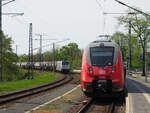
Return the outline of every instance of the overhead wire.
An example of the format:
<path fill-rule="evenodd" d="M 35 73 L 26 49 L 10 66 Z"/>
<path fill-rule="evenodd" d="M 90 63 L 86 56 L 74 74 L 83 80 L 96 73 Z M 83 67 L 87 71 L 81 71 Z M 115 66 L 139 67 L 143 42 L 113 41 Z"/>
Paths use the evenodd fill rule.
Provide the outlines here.
<path fill-rule="evenodd" d="M 17 17 L 16 16 L 14 20 L 18 22 L 22 25 L 27 27 L 29 23 L 29 21 L 24 18 L 23 19 L 23 20 Z M 10 6 L 7 10 L 11 9 L 11 11 L 10 12 L 17 9 L 14 7 L 12 10 L 12 6 L 11 8 Z M 27 44 L 28 42 L 28 38 L 25 39 L 27 39 L 26 42 Z"/>
<path fill-rule="evenodd" d="M 27 16 L 25 17 L 27 18 L 23 18 L 21 19 L 17 17 L 16 16 L 14 20 L 18 22 L 22 25 L 27 27 L 29 23 L 30 18 L 29 20 Z M 22 5 L 24 9 L 28 10 L 28 12 L 30 12 L 32 14 L 36 14 L 35 13 L 39 15 L 37 12 L 35 12 L 33 13 L 33 12 L 30 7 L 24 4 L 25 5 Z M 15 8 L 17 7 L 10 7 L 6 10 L 12 9 L 11 10 L 10 12 L 18 10 L 18 9 Z M 47 25 L 48 23 L 50 26 L 50 23 L 46 21 L 44 21 L 46 20 L 40 17 L 42 16 L 38 17 L 41 18 L 39 19 L 43 21 L 41 22 L 43 22 Z M 64 36 L 62 37 L 65 37 L 64 34 L 60 33 L 53 33 L 55 34 L 63 36 L 62 35 Z M 52 43 L 48 44 L 44 46 L 41 47 L 46 47 L 51 46 Z M 33 50 L 37 50 L 40 48 L 36 48 Z M 26 39 L 28 43 L 28 38 L 26 38 Z M 24 2 L 19 2 L 22 3 Z M 35 29 L 37 29 L 36 27 Z M 23 19 L 23 20 L 22 21 L 22 19 Z M 38 31 L 39 31 L 39 30 L 38 29 Z M 27 53 L 27 52 L 26 51 L 26 53 Z"/>
<path fill-rule="evenodd" d="M 98 0 L 96 0 L 97 3 L 101 9 L 104 14 L 104 10 L 102 6 Z"/>
<path fill-rule="evenodd" d="M 102 6 L 100 2 L 100 0 L 96 0 L 97 3 L 100 8 L 101 8 L 103 16 L 103 23 L 102 27 L 102 31 L 105 35 L 105 32 L 106 20 L 105 7 L 105 1 L 107 0 L 104 0 L 104 5 Z"/>
<path fill-rule="evenodd" d="M 104 14 L 106 6 L 105 8 L 106 3 L 105 5 L 106 1 L 107 0 L 104 0 L 104 6 L 103 19 L 103 33 L 106 34 L 105 32 L 106 26 L 106 21 L 107 17 L 105 16 L 108 16 Z"/>

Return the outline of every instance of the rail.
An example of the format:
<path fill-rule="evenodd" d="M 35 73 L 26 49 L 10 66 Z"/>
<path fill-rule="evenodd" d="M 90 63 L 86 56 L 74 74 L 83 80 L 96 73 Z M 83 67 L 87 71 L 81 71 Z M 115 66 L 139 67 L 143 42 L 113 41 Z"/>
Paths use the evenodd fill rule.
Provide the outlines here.
<path fill-rule="evenodd" d="M 46 84 L 31 88 L 27 89 L 14 92 L 6 94 L 0 95 L 0 105 L 4 105 L 5 104 L 13 101 L 16 100 L 24 98 L 30 96 L 41 93 L 45 91 L 47 91 L 53 89 L 69 82 L 72 81 L 73 77 L 70 75 L 65 75 L 64 77 L 60 79 L 53 82 L 48 83 Z"/>

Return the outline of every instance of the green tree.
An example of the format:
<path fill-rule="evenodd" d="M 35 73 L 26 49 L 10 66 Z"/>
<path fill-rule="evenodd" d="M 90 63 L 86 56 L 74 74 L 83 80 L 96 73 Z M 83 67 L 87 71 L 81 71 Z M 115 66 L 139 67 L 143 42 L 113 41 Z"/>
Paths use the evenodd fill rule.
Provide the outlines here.
<path fill-rule="evenodd" d="M 123 58 L 123 62 L 124 60 L 125 62 L 128 55 L 128 41 L 127 43 L 128 39 L 127 35 L 124 35 L 126 34 L 119 32 L 117 32 L 113 34 L 111 38 L 111 40 L 114 40 L 119 46 L 121 50 Z"/>
<path fill-rule="evenodd" d="M 141 47 L 139 42 L 138 44 L 138 41 L 136 37 L 132 35 L 131 40 L 131 49 L 132 47 L 131 52 L 132 60 L 131 62 L 133 70 L 135 68 L 140 68 L 141 66 L 140 53 L 141 55 Z M 117 32 L 113 34 L 111 38 L 113 40 L 119 45 L 122 53 L 123 59 L 124 62 L 128 60 L 127 58 L 128 56 L 128 34 L 126 34 L 119 32 Z"/>
<path fill-rule="evenodd" d="M 145 30 L 149 25 L 150 27 L 150 22 L 148 18 L 147 17 L 142 15 L 138 15 L 134 14 L 135 15 L 131 15 L 121 16 L 118 18 L 119 22 L 119 24 L 124 25 L 125 25 L 125 26 L 128 30 L 128 22 L 131 21 L 132 28 L 132 32 L 134 36 L 138 41 L 139 44 L 140 42 L 140 47 L 141 45 L 143 55 L 145 55 L 145 49 L 146 41 Z M 142 62 L 143 68 L 143 74 L 145 77 L 145 58 Z"/>
<path fill-rule="evenodd" d="M 17 61 L 22 62 L 27 62 L 28 60 L 28 55 L 24 54 L 19 56 L 19 60 Z"/>
<path fill-rule="evenodd" d="M 19 69 L 16 65 L 15 63 L 18 62 L 17 57 L 15 53 L 13 53 L 12 47 L 12 43 L 13 43 L 12 39 L 6 35 L 6 37 L 2 32 L 2 38 L 3 42 L 2 49 L 2 60 L 3 58 L 2 67 L 3 73 L 2 80 L 14 80 L 18 78 L 19 78 L 19 74 L 17 73 L 19 73 Z M 21 76 L 20 77 L 21 79 Z"/>
<path fill-rule="evenodd" d="M 75 43 L 69 43 L 68 45 L 64 46 L 61 48 L 60 47 L 59 56 L 60 60 L 63 60 L 70 61 L 72 69 L 76 68 L 80 68 L 81 66 L 82 53 L 80 49 L 79 49 L 77 44 Z"/>

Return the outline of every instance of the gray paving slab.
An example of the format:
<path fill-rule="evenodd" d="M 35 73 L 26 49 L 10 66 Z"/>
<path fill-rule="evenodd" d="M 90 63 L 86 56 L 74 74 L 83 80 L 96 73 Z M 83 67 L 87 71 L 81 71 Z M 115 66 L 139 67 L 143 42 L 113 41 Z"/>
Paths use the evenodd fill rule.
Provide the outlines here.
<path fill-rule="evenodd" d="M 130 109 L 132 109 L 132 113 L 150 113 L 150 105 L 149 101 L 145 96 L 146 94 L 149 98 L 150 100 L 150 87 L 143 84 L 139 82 L 134 80 L 135 79 L 127 79 L 126 82 L 127 80 L 127 84 L 128 92 L 130 96 L 130 98 L 129 98 L 131 103 L 130 104 Z"/>
<path fill-rule="evenodd" d="M 59 96 L 61 96 L 61 95 L 75 87 L 77 85 L 70 84 L 68 85 L 66 85 L 66 86 L 53 91 L 53 92 L 50 93 L 39 97 L 34 98 L 26 102 L 22 103 L 17 103 L 10 107 L 6 109 L 2 109 L 1 108 L 0 113 L 23 113 L 34 108 L 35 107 L 47 102 Z"/>

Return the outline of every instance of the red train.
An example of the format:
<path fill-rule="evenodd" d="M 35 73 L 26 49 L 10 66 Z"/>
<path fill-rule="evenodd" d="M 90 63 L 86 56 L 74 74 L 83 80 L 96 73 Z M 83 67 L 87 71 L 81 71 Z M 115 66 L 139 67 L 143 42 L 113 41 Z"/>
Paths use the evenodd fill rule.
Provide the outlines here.
<path fill-rule="evenodd" d="M 89 97 L 122 97 L 120 98 L 127 96 L 127 90 L 125 86 L 125 80 L 124 69 L 122 59 L 122 55 L 119 46 L 114 42 L 108 40 L 104 41 L 102 41 L 98 40 L 91 43 L 86 47 L 83 54 L 82 63 L 82 68 L 81 77 L 82 85 L 82 89 L 85 95 Z"/>

